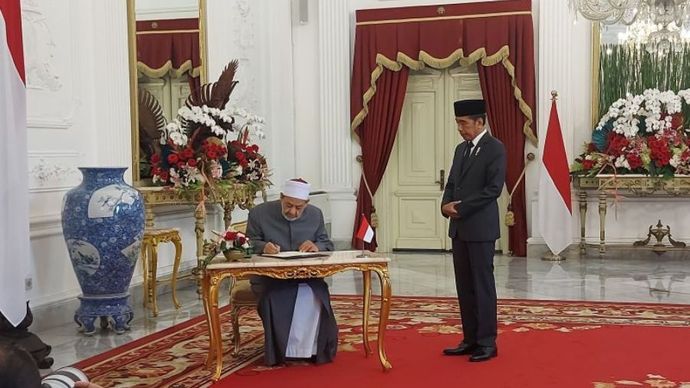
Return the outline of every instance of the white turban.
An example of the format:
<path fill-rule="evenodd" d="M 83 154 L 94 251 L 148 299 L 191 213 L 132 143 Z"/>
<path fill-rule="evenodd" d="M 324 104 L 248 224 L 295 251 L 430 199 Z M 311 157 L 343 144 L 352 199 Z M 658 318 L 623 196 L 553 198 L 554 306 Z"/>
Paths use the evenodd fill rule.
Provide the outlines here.
<path fill-rule="evenodd" d="M 294 198 L 304 200 L 308 200 L 311 189 L 311 185 L 309 183 L 292 180 L 289 180 L 285 182 L 282 193 L 283 195 Z"/>

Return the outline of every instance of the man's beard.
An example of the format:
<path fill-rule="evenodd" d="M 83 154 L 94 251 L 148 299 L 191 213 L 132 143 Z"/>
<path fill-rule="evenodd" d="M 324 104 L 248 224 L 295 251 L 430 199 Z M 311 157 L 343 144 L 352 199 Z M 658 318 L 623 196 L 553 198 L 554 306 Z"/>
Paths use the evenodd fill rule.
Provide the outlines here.
<path fill-rule="evenodd" d="M 296 220 L 300 218 L 301 216 L 301 214 L 295 217 L 290 217 L 284 213 L 282 213 L 283 217 L 288 221 L 291 222 Z"/>

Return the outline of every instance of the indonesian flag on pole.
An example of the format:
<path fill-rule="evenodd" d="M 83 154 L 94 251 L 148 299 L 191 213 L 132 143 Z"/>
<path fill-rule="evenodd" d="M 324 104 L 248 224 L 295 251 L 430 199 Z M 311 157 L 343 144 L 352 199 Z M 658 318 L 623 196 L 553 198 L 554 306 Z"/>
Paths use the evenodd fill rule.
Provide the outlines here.
<path fill-rule="evenodd" d="M 558 254 L 570 245 L 572 241 L 572 207 L 569 169 L 555 98 L 553 99 L 551 109 L 550 116 L 546 133 L 542 138 L 540 147 L 541 151 L 540 163 L 539 194 L 539 226 L 543 239 L 553 254 Z"/>
<path fill-rule="evenodd" d="M 0 135 L 3 139 L 0 143 L 0 185 L 0 312 L 16 327 L 26 315 L 26 297 L 24 283 L 29 260 L 28 163 L 26 124 L 26 96 L 25 89 L 20 0 L 0 0 Z"/>
<path fill-rule="evenodd" d="M 371 242 L 374 236 L 374 230 L 370 225 L 366 217 L 362 214 L 359 228 L 356 234 L 357 238 L 367 243 Z"/>

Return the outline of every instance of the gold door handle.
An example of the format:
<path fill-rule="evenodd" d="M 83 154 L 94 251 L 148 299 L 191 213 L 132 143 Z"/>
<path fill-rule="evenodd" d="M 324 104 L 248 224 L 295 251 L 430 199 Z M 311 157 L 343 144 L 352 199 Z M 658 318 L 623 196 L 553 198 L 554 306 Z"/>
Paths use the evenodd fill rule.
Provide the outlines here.
<path fill-rule="evenodd" d="M 437 184 L 439 184 L 441 192 L 442 191 L 443 191 L 445 187 L 445 170 L 443 169 L 442 168 L 439 172 L 439 180 L 434 182 Z"/>

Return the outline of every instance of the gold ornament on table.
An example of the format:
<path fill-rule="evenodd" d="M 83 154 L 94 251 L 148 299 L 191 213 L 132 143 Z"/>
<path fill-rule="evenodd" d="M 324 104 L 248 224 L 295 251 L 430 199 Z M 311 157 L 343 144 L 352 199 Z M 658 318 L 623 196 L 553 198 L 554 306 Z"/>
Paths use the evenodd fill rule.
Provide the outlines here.
<path fill-rule="evenodd" d="M 669 225 L 664 228 L 660 219 L 654 229 L 652 225 L 649 226 L 649 231 L 646 239 L 634 242 L 633 246 L 638 247 L 642 247 L 647 246 L 650 242 L 652 236 L 654 236 L 657 242 L 652 248 L 653 251 L 658 254 L 663 253 L 671 248 L 662 243 L 663 237 L 667 237 L 673 248 L 685 248 L 686 244 L 683 242 L 675 241 L 671 236 L 671 230 Z"/>

